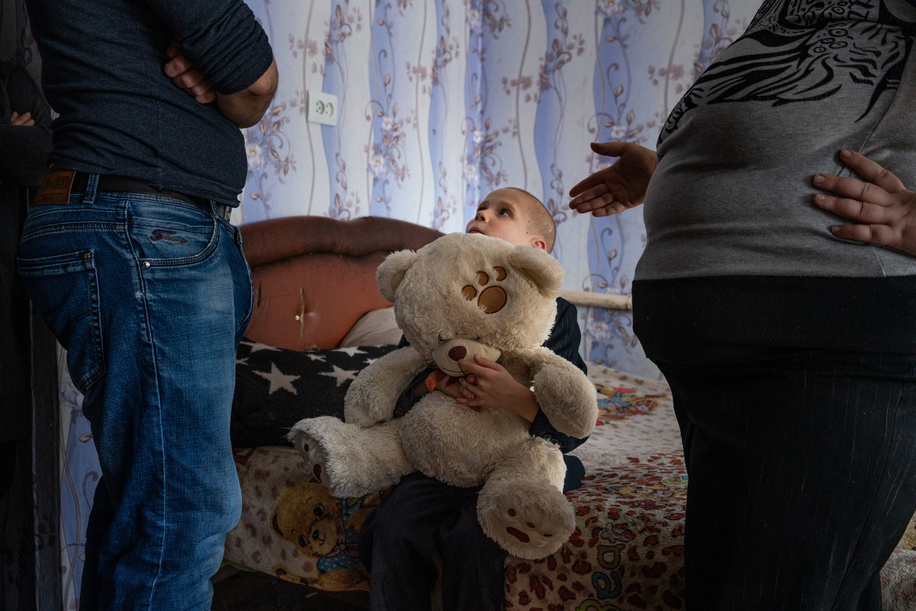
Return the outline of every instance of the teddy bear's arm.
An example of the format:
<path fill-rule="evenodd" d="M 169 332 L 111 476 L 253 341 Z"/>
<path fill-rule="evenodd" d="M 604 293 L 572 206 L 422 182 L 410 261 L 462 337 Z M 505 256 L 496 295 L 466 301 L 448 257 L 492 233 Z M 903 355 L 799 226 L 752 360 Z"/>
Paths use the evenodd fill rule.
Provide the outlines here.
<path fill-rule="evenodd" d="M 408 346 L 396 350 L 381 357 L 360 372 L 352 383 L 345 397 L 344 418 L 346 422 L 363 426 L 369 426 L 391 418 L 393 414 L 398 398 L 413 378 L 430 363 L 415 350 Z"/>
<path fill-rule="evenodd" d="M 597 421 L 598 413 L 596 391 L 594 386 L 583 372 L 563 358 L 544 348 L 538 348 L 533 354 L 533 361 L 530 365 L 532 374 L 534 394 L 540 408 L 544 412 L 551 424 L 557 431 L 576 438 L 583 438 L 590 435 Z"/>

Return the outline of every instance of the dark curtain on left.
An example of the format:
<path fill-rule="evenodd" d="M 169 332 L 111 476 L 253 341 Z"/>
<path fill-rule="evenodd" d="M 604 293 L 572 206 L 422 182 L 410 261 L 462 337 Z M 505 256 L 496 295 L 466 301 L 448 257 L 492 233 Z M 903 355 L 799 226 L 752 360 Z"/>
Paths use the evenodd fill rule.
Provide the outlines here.
<path fill-rule="evenodd" d="M 33 526 L 32 430 L 30 316 L 28 299 L 16 270 L 16 257 L 20 232 L 30 200 L 46 171 L 47 157 L 51 147 L 50 126 L 51 114 L 38 86 L 25 67 L 33 68 L 34 55 L 28 41 L 23 0 L 3 0 L 0 29 L 5 40 L 4 55 L 0 60 L 0 531 L 0 609 L 30 609 L 36 606 L 36 583 Z M 9 37 L 16 37 L 10 53 Z"/>

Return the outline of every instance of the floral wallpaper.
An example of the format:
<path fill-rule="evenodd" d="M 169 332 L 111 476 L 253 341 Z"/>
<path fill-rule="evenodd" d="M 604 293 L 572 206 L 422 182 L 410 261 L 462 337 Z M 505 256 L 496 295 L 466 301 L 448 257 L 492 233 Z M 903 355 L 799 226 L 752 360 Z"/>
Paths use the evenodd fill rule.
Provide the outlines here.
<path fill-rule="evenodd" d="M 315 215 L 346 219 L 369 215 L 392 217 L 449 231 L 461 231 L 482 197 L 495 187 L 522 187 L 542 199 L 558 225 L 558 241 L 553 253 L 567 272 L 564 289 L 627 295 L 646 237 L 640 209 L 601 219 L 575 214 L 567 208 L 569 187 L 608 162 L 590 152 L 589 141 L 629 140 L 652 148 L 668 111 L 714 56 L 745 29 L 761 0 L 302 0 L 246 0 L 270 36 L 281 76 L 278 94 L 261 123 L 244 131 L 249 168 L 239 223 L 295 215 Z M 64 464 L 62 477 L 64 590 L 67 608 L 77 608 L 83 531 L 98 468 L 77 392 L 65 382 L 61 390 Z M 633 331 L 630 313 L 579 306 L 585 359 L 650 378 L 661 376 L 645 358 Z M 25 66 L 36 76 L 41 69 L 21 0 L 0 0 L 0 53 Z M 308 91 L 326 92 L 338 97 L 336 126 L 307 122 Z"/>
<path fill-rule="evenodd" d="M 241 218 L 246 222 L 302 214 L 348 219 L 366 215 L 393 217 L 449 231 L 461 231 L 486 192 L 504 185 L 524 188 L 541 198 L 559 226 L 555 255 L 565 268 L 567 290 L 626 294 L 646 238 L 640 209 L 598 220 L 568 210 L 568 188 L 607 162 L 589 152 L 589 141 L 628 140 L 652 147 L 670 108 L 715 55 L 745 29 L 760 0 L 596 0 L 463 0 L 324 1 L 302 4 L 288 0 L 248 0 L 272 40 L 282 79 L 274 104 L 260 124 L 245 131 L 249 169 Z M 660 372 L 643 356 L 629 313 L 580 307 L 584 356 L 590 361 L 656 379 Z M 307 122 L 308 91 L 326 92 L 338 96 L 338 121 L 333 126 Z"/>

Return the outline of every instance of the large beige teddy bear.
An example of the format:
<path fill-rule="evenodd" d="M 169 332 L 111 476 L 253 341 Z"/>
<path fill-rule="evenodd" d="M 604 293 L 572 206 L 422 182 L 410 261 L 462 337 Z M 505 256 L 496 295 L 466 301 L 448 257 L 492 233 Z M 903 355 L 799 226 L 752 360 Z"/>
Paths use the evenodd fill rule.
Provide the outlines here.
<path fill-rule="evenodd" d="M 415 376 L 434 362 L 448 376 L 464 375 L 456 361 L 479 355 L 498 362 L 520 382 L 533 388 L 537 402 L 556 430 L 579 439 L 590 434 L 597 420 L 596 389 L 579 369 L 542 345 L 549 335 L 556 315 L 556 297 L 564 276 L 559 263 L 543 250 L 480 235 L 455 233 L 444 236 L 418 250 L 392 253 L 377 270 L 380 293 L 394 305 L 396 319 L 410 345 L 393 351 L 369 365 L 353 381 L 345 399 L 345 422 L 332 417 L 303 419 L 288 434 L 312 473 L 337 496 L 354 497 L 382 490 L 415 470 L 461 488 L 482 485 L 477 504 L 478 518 L 485 533 L 513 555 L 534 560 L 554 553 L 568 538 L 574 528 L 573 509 L 561 491 L 566 467 L 558 446 L 528 434 L 529 423 L 515 413 L 501 408 L 470 409 L 438 390 L 426 395 L 403 417 L 393 418 L 396 401 Z"/>

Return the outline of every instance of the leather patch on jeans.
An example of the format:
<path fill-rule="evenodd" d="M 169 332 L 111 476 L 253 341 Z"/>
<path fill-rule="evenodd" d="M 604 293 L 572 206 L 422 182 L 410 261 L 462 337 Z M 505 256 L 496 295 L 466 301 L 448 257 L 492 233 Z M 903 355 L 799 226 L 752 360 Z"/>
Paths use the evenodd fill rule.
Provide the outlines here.
<path fill-rule="evenodd" d="M 75 171 L 69 170 L 53 170 L 46 175 L 33 200 L 32 206 L 51 205 L 61 205 L 69 202 L 72 187 L 75 175 Z"/>

